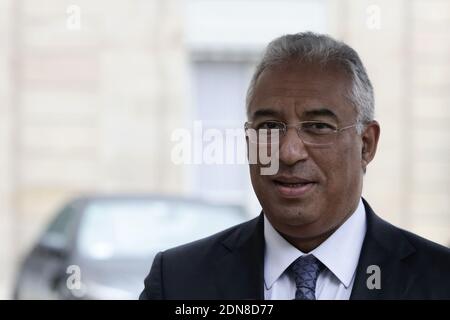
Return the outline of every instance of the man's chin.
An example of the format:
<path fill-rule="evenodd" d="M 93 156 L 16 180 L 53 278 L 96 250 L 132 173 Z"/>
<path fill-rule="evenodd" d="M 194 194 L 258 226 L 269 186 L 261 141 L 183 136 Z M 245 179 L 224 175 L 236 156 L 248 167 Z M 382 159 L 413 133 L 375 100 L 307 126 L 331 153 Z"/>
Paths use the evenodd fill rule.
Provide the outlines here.
<path fill-rule="evenodd" d="M 317 213 L 317 211 L 311 210 L 307 208 L 302 208 L 297 205 L 295 206 L 281 206 L 270 210 L 274 219 L 278 223 L 276 224 L 281 224 L 291 228 L 301 228 L 309 226 L 314 223 L 318 221 L 320 217 Z"/>
<path fill-rule="evenodd" d="M 317 196 L 313 195 L 307 197 L 293 198 L 286 198 L 273 194 L 272 197 L 272 207 L 279 212 L 286 212 L 289 216 L 302 218 L 303 217 L 310 217 L 316 215 L 318 211 L 317 208 Z"/>

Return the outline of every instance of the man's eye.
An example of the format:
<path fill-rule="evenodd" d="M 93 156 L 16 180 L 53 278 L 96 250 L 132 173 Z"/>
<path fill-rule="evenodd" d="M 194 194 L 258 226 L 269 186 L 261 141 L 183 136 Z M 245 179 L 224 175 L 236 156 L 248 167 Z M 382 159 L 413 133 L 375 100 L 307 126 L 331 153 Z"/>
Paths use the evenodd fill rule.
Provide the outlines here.
<path fill-rule="evenodd" d="M 283 124 L 277 122 L 271 121 L 267 121 L 262 123 L 257 127 L 258 131 L 259 129 L 274 130 L 280 130 L 283 128 Z"/>
<path fill-rule="evenodd" d="M 324 122 L 313 122 L 309 123 L 304 123 L 303 126 L 303 130 L 304 130 L 315 133 L 330 133 L 335 131 L 336 130 L 335 126 L 332 125 Z"/>

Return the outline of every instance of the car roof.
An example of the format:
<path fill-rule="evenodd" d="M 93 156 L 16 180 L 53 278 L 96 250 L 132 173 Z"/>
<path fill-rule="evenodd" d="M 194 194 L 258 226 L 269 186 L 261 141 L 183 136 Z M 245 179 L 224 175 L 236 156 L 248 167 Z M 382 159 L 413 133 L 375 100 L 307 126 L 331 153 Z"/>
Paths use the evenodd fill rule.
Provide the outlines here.
<path fill-rule="evenodd" d="M 162 201 L 183 203 L 198 204 L 208 205 L 213 206 L 232 207 L 239 208 L 243 209 L 243 206 L 233 203 L 225 203 L 212 201 L 194 197 L 180 196 L 174 195 L 156 194 L 134 193 L 110 193 L 106 194 L 89 194 L 78 196 L 68 202 L 74 204 L 79 204 L 86 205 L 90 203 L 96 202 L 109 201 L 134 201 L 132 200 L 141 201 Z"/>

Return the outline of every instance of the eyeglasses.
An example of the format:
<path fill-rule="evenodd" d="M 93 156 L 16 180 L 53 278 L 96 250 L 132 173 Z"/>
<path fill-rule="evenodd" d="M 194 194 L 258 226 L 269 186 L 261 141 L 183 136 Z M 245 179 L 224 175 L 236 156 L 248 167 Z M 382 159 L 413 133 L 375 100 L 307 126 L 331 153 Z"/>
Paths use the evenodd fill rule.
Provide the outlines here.
<path fill-rule="evenodd" d="M 287 134 L 287 129 L 291 127 L 296 128 L 297 134 L 304 144 L 320 146 L 333 144 L 336 140 L 339 133 L 344 130 L 357 126 L 357 123 L 345 127 L 339 128 L 332 124 L 322 121 L 304 121 L 294 125 L 288 125 L 283 122 L 274 120 L 267 120 L 269 121 L 255 122 L 246 122 L 244 126 L 246 135 L 251 143 L 264 144 L 273 144 L 272 137 L 276 137 L 277 134 L 279 139 Z M 279 141 L 275 141 L 275 143 L 279 143 Z"/>

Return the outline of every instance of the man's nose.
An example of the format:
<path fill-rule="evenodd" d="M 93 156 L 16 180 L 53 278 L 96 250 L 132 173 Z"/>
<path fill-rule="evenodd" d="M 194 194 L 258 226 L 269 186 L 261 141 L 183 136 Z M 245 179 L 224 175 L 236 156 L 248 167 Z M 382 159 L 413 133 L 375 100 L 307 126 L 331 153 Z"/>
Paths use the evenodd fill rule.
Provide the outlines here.
<path fill-rule="evenodd" d="M 299 161 L 304 160 L 308 158 L 308 154 L 304 143 L 299 136 L 296 128 L 291 127 L 287 131 L 285 135 L 280 139 L 279 156 L 280 161 L 286 165 L 293 165 Z"/>

